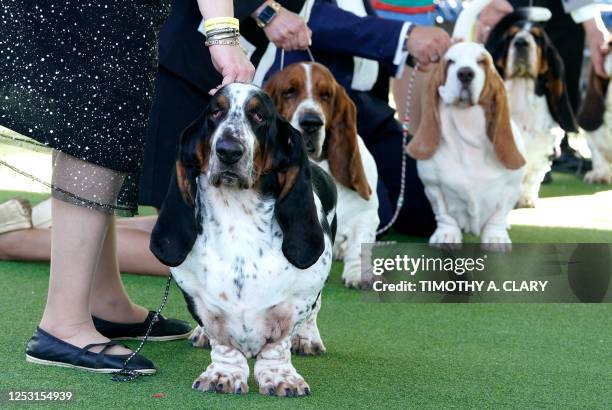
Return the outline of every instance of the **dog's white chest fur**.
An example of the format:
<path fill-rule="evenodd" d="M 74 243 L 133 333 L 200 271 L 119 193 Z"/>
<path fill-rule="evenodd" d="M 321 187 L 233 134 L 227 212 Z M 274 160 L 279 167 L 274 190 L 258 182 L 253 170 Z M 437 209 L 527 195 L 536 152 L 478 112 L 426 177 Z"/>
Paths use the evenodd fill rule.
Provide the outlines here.
<path fill-rule="evenodd" d="M 521 170 L 514 171 L 506 169 L 497 159 L 493 146 L 486 134 L 486 121 L 483 108 L 478 104 L 465 109 L 440 103 L 441 137 L 439 148 L 430 159 L 417 161 L 419 175 L 425 186 L 428 197 L 437 216 L 441 212 L 440 205 L 450 215 L 462 230 L 479 235 L 493 214 L 509 207 L 508 211 L 512 208 L 518 194 L 522 174 Z M 523 147 L 517 130 L 513 128 L 513 133 L 519 150 Z"/>
<path fill-rule="evenodd" d="M 281 249 L 283 234 L 274 216 L 274 199 L 261 198 L 255 191 L 211 187 L 205 178 L 200 178 L 198 200 L 203 202 L 199 208 L 205 211 L 201 214 L 203 231 L 199 234 L 192 250 L 181 265 L 172 269 L 172 274 L 183 291 L 191 297 L 195 312 L 199 317 L 206 334 L 220 344 L 234 347 L 248 357 L 256 355 L 267 344 L 275 343 L 290 336 L 305 319 L 312 309 L 328 275 L 332 261 L 331 244 L 325 237 L 325 250 L 316 263 L 309 268 L 302 270 L 295 267 L 285 257 Z M 322 208 L 315 196 L 320 216 Z"/>
<path fill-rule="evenodd" d="M 551 159 L 555 151 L 559 146 L 564 133 L 558 126 L 549 111 L 545 96 L 538 96 L 535 92 L 535 80 L 524 78 L 517 78 L 506 81 L 506 87 L 508 91 L 512 119 L 520 129 L 525 145 L 524 155 L 526 162 L 525 170 L 519 202 L 520 207 L 532 207 L 538 197 L 540 185 L 546 173 L 550 170 L 552 161 Z"/>
<path fill-rule="evenodd" d="M 607 162 L 612 170 L 612 81 L 608 87 L 606 101 L 606 109 L 603 120 L 603 125 L 595 131 L 589 133 L 589 143 L 594 145 L 595 149 L 598 150 L 603 160 Z"/>

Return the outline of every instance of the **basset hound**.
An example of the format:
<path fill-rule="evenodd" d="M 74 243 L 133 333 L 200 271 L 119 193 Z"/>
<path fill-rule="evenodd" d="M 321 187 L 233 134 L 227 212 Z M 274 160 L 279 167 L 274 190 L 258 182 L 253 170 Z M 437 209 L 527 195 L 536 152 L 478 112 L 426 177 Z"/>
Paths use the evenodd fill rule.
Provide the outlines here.
<path fill-rule="evenodd" d="M 598 184 L 612 184 L 612 91 L 611 87 L 612 81 L 612 52 L 606 56 L 605 67 L 608 78 L 598 77 L 591 69 L 587 90 L 578 119 L 580 125 L 587 133 L 587 140 L 592 156 L 592 170 L 586 173 L 584 179 L 587 183 Z"/>
<path fill-rule="evenodd" d="M 336 182 L 338 193 L 337 213 L 338 217 L 338 230 L 334 249 L 335 257 L 344 262 L 342 277 L 344 284 L 350 288 L 366 288 L 369 284 L 369 279 L 361 274 L 361 244 L 375 242 L 377 228 L 379 224 L 378 209 L 378 199 L 376 192 L 378 175 L 375 161 L 362 140 L 357 134 L 356 123 L 356 107 L 342 86 L 337 83 L 332 73 L 321 64 L 305 62 L 293 64 L 278 72 L 264 85 L 264 89 L 269 93 L 280 113 L 290 121 L 292 125 L 302 133 L 310 158 L 330 174 Z"/>
<path fill-rule="evenodd" d="M 524 139 L 526 166 L 517 208 L 533 208 L 536 204 L 541 184 L 546 174 L 550 171 L 553 157 L 558 150 L 565 131 L 570 132 L 577 132 L 577 123 L 566 91 L 563 61 L 545 32 L 542 24 L 533 21 L 540 9 L 525 8 L 517 10 L 502 19 L 491 32 L 486 47 L 493 57 L 497 70 L 504 79 L 510 103 L 511 117 L 519 128 Z"/>
<path fill-rule="evenodd" d="M 482 248 L 507 252 L 510 248 L 511 241 L 507 231 L 507 217 L 518 198 L 525 160 L 522 154 L 523 145 L 519 130 L 511 122 L 506 91 L 502 80 L 494 67 L 491 56 L 480 43 L 460 42 L 451 46 L 439 64 L 433 69 L 422 99 L 423 109 L 417 130 L 407 147 L 407 153 L 417 160 L 417 169 L 436 217 L 437 227 L 429 241 L 434 246 L 458 247 L 462 240 L 462 231 L 480 235 Z"/>
<path fill-rule="evenodd" d="M 270 98 L 260 88 L 245 84 L 231 84 L 218 91 L 203 114 L 182 133 L 176 171 L 152 235 L 150 248 L 161 262 L 171 267 L 172 274 L 185 296 L 190 311 L 210 341 L 212 362 L 193 384 L 194 389 L 225 393 L 247 393 L 249 372 L 247 358 L 256 357 L 254 370 L 260 393 L 267 395 L 298 396 L 310 393 L 310 388 L 291 363 L 291 337 L 299 332 L 319 336 L 315 318 L 320 307 L 321 291 L 331 269 L 335 224 L 336 190 L 333 181 L 323 170 L 310 162 L 300 133 L 278 114 Z"/>

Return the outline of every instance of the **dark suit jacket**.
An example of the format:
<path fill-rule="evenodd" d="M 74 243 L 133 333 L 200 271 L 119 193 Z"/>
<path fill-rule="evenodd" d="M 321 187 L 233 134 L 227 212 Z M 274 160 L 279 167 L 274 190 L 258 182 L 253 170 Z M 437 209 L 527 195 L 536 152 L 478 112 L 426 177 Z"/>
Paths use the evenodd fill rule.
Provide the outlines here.
<path fill-rule="evenodd" d="M 398 39 L 404 22 L 379 19 L 368 1 L 364 0 L 364 4 L 369 16 L 360 17 L 339 8 L 334 0 L 316 0 L 312 9 L 308 25 L 313 33 L 311 50 L 316 61 L 328 67 L 339 83 L 346 88 L 357 107 L 359 133 L 364 139 L 368 139 L 382 123 L 394 116 L 394 110 L 388 106 L 388 85 L 389 73 L 395 73 L 397 67 L 393 65 Z M 371 93 L 351 90 L 354 71 L 354 56 L 375 60 L 380 63 L 379 76 L 380 87 L 376 87 Z M 301 61 L 308 61 L 310 57 L 304 52 L 294 52 L 285 54 L 285 65 Z M 280 69 L 280 51 L 278 51 L 276 60 L 266 78 Z"/>

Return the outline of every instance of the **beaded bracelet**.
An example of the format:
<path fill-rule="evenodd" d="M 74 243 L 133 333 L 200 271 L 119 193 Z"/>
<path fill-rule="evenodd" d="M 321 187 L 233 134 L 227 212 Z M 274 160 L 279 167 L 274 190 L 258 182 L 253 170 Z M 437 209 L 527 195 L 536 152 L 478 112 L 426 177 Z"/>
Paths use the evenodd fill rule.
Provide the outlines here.
<path fill-rule="evenodd" d="M 224 39 L 222 40 L 208 40 L 205 42 L 205 46 L 209 47 L 215 45 L 225 45 L 236 46 L 240 47 L 241 45 L 239 39 Z"/>

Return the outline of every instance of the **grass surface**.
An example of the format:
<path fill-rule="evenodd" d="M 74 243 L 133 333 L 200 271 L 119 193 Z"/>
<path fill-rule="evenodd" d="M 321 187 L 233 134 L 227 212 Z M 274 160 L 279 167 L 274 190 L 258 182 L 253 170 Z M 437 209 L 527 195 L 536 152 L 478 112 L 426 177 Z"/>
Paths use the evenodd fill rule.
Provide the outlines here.
<path fill-rule="evenodd" d="M 36 325 L 43 309 L 48 279 L 48 264 L 0 262 L 0 295 L 3 326 L 0 335 L 0 390 L 72 390 L 75 394 L 74 405 L 83 408 L 132 408 L 231 409 L 320 408 L 327 409 L 356 408 L 496 408 L 500 407 L 523 408 L 609 408 L 612 401 L 612 305 L 551 304 L 541 305 L 496 305 L 370 304 L 362 302 L 359 292 L 345 289 L 340 284 L 340 264 L 335 264 L 329 284 L 325 287 L 319 324 L 328 352 L 320 357 L 295 357 L 292 362 L 312 387 L 313 396 L 296 399 L 260 397 L 251 377 L 249 395 L 233 396 L 195 392 L 189 386 L 210 361 L 208 351 L 191 348 L 186 341 L 147 344 L 143 353 L 157 364 L 159 374 L 129 383 L 113 383 L 108 376 L 27 364 L 24 359 L 24 346 Z M 515 242 L 612 242 L 611 231 L 514 226 L 512 235 Z M 134 301 L 151 308 L 157 307 L 162 294 L 164 279 L 125 274 L 125 284 Z M 544 196 L 587 194 L 612 187 L 595 188 L 584 185 L 573 177 L 556 176 L 555 185 L 544 187 Z M 190 320 L 179 291 L 173 286 L 165 315 Z M 421 242 L 424 238 L 410 238 L 392 233 L 386 239 Z M 15 192 L 0 192 L 0 201 L 13 197 Z M 45 195 L 23 194 L 35 202 Z"/>

